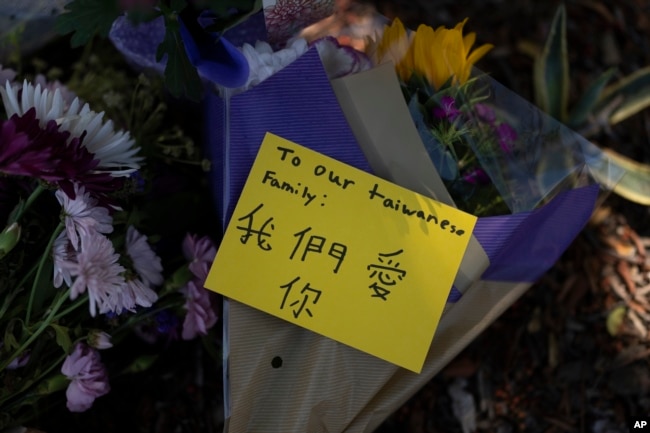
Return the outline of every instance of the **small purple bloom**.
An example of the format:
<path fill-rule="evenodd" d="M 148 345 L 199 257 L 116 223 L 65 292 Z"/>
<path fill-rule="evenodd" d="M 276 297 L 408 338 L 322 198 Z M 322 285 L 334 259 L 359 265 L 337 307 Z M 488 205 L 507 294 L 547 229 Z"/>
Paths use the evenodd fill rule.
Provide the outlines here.
<path fill-rule="evenodd" d="M 469 170 L 463 176 L 463 180 L 471 184 L 478 185 L 485 185 L 490 183 L 490 179 L 486 173 L 482 168 L 477 167 Z"/>
<path fill-rule="evenodd" d="M 65 360 L 61 368 L 61 372 L 71 380 L 66 392 L 67 402 L 68 409 L 72 412 L 83 412 L 90 408 L 96 398 L 107 394 L 110 390 L 107 371 L 100 359 L 99 352 L 82 343 L 77 343 L 73 351 Z"/>
<path fill-rule="evenodd" d="M 200 238 L 197 235 L 187 234 L 184 239 L 182 245 L 182 249 L 184 256 L 189 262 L 189 268 L 193 275 L 203 283 L 207 277 L 211 265 L 216 255 L 216 247 L 209 237 L 205 236 Z"/>
<path fill-rule="evenodd" d="M 507 123 L 500 123 L 496 128 L 496 132 L 498 137 L 498 141 L 500 146 L 503 151 L 507 153 L 511 153 L 513 149 L 514 143 L 517 139 L 517 133 L 514 128 Z"/>
<path fill-rule="evenodd" d="M 207 335 L 208 330 L 217 322 L 217 316 L 212 306 L 210 291 L 202 287 L 201 283 L 191 279 L 181 291 L 184 293 L 186 300 L 184 307 L 186 310 L 186 314 L 182 329 L 182 338 L 189 341 L 199 335 Z"/>
<path fill-rule="evenodd" d="M 6 368 L 9 370 L 13 370 L 18 369 L 23 367 L 29 362 L 30 358 L 30 351 L 26 351 L 22 353 L 11 362 Z"/>
<path fill-rule="evenodd" d="M 480 120 L 488 123 L 493 124 L 496 120 L 496 114 L 492 108 L 485 104 L 478 103 L 474 105 L 475 111 Z"/>
<path fill-rule="evenodd" d="M 447 95 L 442 97 L 440 102 L 440 106 L 433 109 L 433 113 L 434 117 L 442 119 L 446 119 L 452 123 L 461 113 L 455 106 L 455 99 L 452 97 Z"/>
<path fill-rule="evenodd" d="M 175 330 L 178 325 L 179 321 L 177 316 L 166 310 L 164 310 L 156 314 L 154 318 L 156 325 L 156 331 L 161 334 L 174 334 Z"/>

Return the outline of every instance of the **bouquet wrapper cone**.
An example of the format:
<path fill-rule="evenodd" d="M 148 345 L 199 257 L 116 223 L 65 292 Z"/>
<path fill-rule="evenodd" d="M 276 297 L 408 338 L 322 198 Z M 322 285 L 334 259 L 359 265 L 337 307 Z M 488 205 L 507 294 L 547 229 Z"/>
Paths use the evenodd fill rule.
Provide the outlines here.
<path fill-rule="evenodd" d="M 480 218 L 429 350 L 422 372 L 417 374 L 237 302 L 226 300 L 224 307 L 224 369 L 226 432 L 283 432 L 371 432 L 435 375 L 520 296 L 540 276 L 553 264 L 585 225 L 594 208 L 599 187 L 592 185 L 563 192 L 538 210 L 505 216 Z M 446 203 L 451 203 L 451 199 L 424 150 L 402 97 L 392 67 L 380 67 L 330 83 L 315 49 L 311 49 L 292 64 L 249 91 L 224 99 L 214 96 L 206 102 L 208 151 L 213 164 L 212 179 L 215 200 L 225 229 L 265 133 L 270 132 Z M 274 368 L 272 361 L 279 358 L 283 361 L 281 368 Z"/>

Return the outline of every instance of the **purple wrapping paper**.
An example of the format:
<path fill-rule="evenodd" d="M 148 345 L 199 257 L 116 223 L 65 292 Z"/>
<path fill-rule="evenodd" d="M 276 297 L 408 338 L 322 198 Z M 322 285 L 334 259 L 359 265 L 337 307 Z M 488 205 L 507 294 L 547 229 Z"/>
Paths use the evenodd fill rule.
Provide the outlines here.
<path fill-rule="evenodd" d="M 490 265 L 482 276 L 483 280 L 534 282 L 555 263 L 587 223 L 594 209 L 599 190 L 599 185 L 590 185 L 561 193 L 546 205 L 533 211 L 504 216 L 479 218 L 473 233 L 486 252 L 490 260 Z"/>
<path fill-rule="evenodd" d="M 249 91 L 234 96 L 228 101 L 211 94 L 206 100 L 207 151 L 212 161 L 211 173 L 217 207 L 224 229 L 233 211 L 266 132 L 270 132 L 365 171 L 371 170 L 351 131 L 334 94 L 316 49 L 310 49 L 295 62 Z M 229 111 L 224 108 L 229 102 Z"/>
<path fill-rule="evenodd" d="M 251 90 L 234 96 L 228 101 L 212 94 L 206 101 L 208 152 L 213 164 L 211 173 L 215 202 L 224 230 L 234 209 L 265 133 L 268 131 L 358 168 L 370 172 L 368 162 L 357 143 L 339 106 L 316 50 L 311 49 L 295 62 Z M 490 265 L 481 278 L 486 280 L 516 282 L 533 282 L 551 267 L 583 228 L 593 211 L 599 189 L 598 184 L 561 193 L 546 205 L 533 211 L 504 216 L 479 218 L 474 234 L 490 258 Z M 448 301 L 455 302 L 461 297 L 461 293 L 452 287 Z"/>

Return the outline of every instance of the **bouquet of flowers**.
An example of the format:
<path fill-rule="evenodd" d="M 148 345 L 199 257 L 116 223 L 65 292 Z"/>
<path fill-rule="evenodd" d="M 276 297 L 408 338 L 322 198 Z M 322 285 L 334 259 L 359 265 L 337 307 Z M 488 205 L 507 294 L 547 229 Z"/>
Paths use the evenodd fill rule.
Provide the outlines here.
<path fill-rule="evenodd" d="M 195 35 L 181 32 L 189 57 L 212 91 L 205 94 L 206 151 L 212 162 L 213 198 L 225 232 L 264 137 L 271 133 L 475 215 L 479 216 L 421 371 L 416 374 L 230 299 L 225 301 L 227 345 L 224 352 L 227 431 L 250 431 L 262 425 L 265 430 L 300 431 L 370 431 L 449 361 L 553 264 L 585 224 L 594 208 L 600 188 L 595 179 L 609 170 L 607 159 L 592 145 L 474 68 L 474 64 L 492 47 L 486 43 L 472 51 L 476 35 L 463 33 L 464 21 L 452 29 L 422 27 L 411 33 L 396 20 L 368 42 L 365 53 L 342 45 L 329 36 L 309 42 L 299 36 L 288 39 L 263 32 L 275 11 L 271 5 L 217 38 L 240 49 L 216 50 Z M 122 22 L 112 28 L 111 39 L 129 59 L 142 66 L 155 64 L 151 50 L 142 50 L 139 41 L 148 40 L 153 47 L 161 43 L 163 23 L 135 28 Z M 248 71 L 237 85 L 226 85 L 226 65 L 230 71 Z M 312 2 L 290 10 L 294 15 L 307 14 L 310 7 L 330 2 Z M 206 66 L 212 62 L 222 73 L 211 74 Z M 268 31 L 279 31 L 275 20 Z"/>
<path fill-rule="evenodd" d="M 214 230 L 209 230 L 196 215 L 200 205 L 202 174 L 200 155 L 190 139 L 177 124 L 162 126 L 167 116 L 159 81 L 113 69 L 107 59 L 92 55 L 81 58 L 66 85 L 41 75 L 21 75 L 9 68 L 1 68 L 0 167 L 0 315 L 0 430 L 25 423 L 33 426 L 39 415 L 46 415 L 48 407 L 65 410 L 55 402 L 63 401 L 70 412 L 83 412 L 92 407 L 95 400 L 109 393 L 114 376 L 147 370 L 159 355 L 186 340 L 217 348 L 219 337 L 208 334 L 217 322 L 219 310 L 215 294 L 202 287 L 215 253 Z M 103 107 L 100 113 L 90 107 Z"/>

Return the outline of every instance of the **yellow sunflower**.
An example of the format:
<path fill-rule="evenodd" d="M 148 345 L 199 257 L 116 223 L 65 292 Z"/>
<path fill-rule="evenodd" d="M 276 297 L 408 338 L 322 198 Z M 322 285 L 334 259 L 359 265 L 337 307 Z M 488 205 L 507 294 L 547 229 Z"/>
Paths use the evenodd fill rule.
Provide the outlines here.
<path fill-rule="evenodd" d="M 426 25 L 420 25 L 415 33 L 408 34 L 400 20 L 396 18 L 391 25 L 386 27 L 380 41 L 371 48 L 370 56 L 379 64 L 391 60 L 395 65 L 398 76 L 405 82 L 409 80 L 412 74 L 416 73 L 422 76 L 437 90 L 451 79 L 452 84 L 464 84 L 470 77 L 472 66 L 493 48 L 493 44 L 485 44 L 471 51 L 476 39 L 476 33 L 463 34 L 463 28 L 468 18 L 457 24 L 453 29 L 448 29 L 442 26 L 435 29 Z"/>

